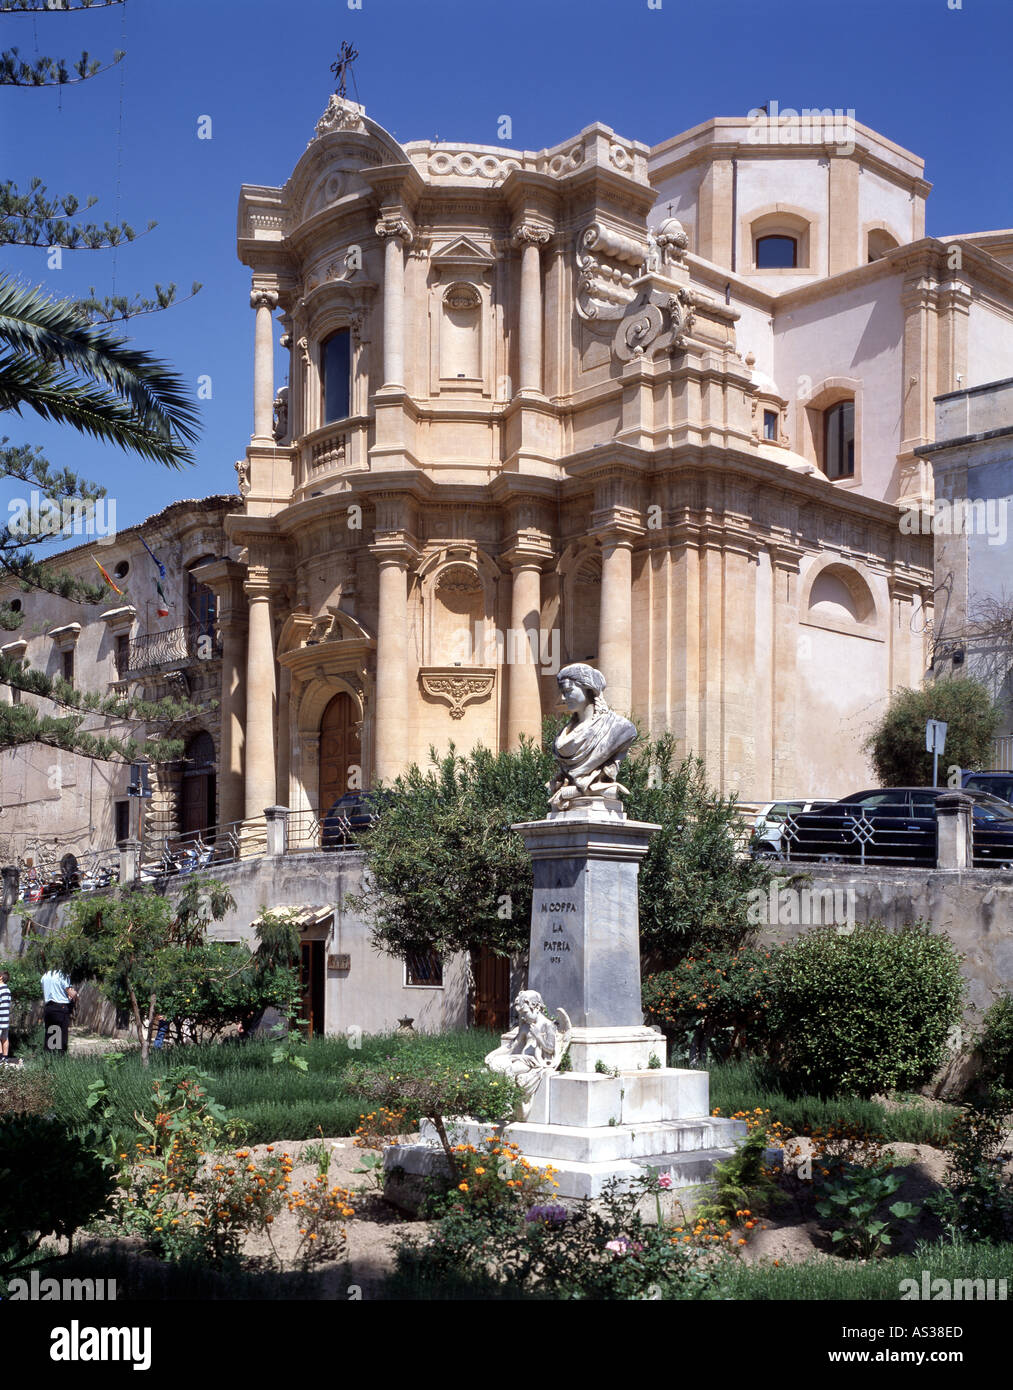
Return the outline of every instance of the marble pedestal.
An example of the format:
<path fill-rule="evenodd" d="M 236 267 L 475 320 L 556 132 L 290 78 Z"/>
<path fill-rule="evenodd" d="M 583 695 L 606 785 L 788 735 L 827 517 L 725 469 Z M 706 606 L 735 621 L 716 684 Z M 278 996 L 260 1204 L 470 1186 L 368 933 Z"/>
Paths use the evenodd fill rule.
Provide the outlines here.
<path fill-rule="evenodd" d="M 516 1144 L 530 1163 L 556 1169 L 554 1196 L 566 1200 L 599 1197 L 610 1179 L 632 1180 L 652 1170 L 670 1176 L 673 1191 L 707 1181 L 717 1160 L 730 1156 L 746 1131 L 744 1123 L 710 1116 L 707 1072 L 665 1067 L 665 1037 L 642 1023 L 637 884 L 639 864 L 660 826 L 628 820 L 618 802 L 588 797 L 540 821 L 516 824 L 532 857 L 534 870 L 528 988 L 540 992 L 547 1010 L 562 1026 L 562 1010 L 572 1023 L 568 1071 L 545 1074 L 526 1119 L 498 1130 L 474 1119 L 460 1118 L 447 1123 L 452 1142 L 479 1144 L 494 1131 Z M 416 1179 L 445 1170 L 445 1160 L 433 1127 L 424 1121 L 421 1144 L 387 1149 L 384 1166 Z M 400 1177 L 386 1188 L 394 1202 L 405 1185 Z"/>

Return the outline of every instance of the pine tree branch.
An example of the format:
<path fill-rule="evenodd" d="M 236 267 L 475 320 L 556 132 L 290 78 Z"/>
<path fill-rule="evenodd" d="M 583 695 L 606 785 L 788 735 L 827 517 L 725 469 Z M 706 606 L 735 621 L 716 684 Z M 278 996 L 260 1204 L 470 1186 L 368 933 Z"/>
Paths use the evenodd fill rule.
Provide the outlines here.
<path fill-rule="evenodd" d="M 66 61 L 62 58 L 39 57 L 32 62 L 26 62 L 20 59 L 20 50 L 16 47 L 0 52 L 0 86 L 33 87 L 74 85 L 92 78 L 116 66 L 126 55 L 124 50 L 115 50 L 111 61 L 104 63 L 98 59 L 92 59 L 86 50 L 73 65 L 73 71 L 77 76 L 71 76 Z"/>
<path fill-rule="evenodd" d="M 90 291 L 90 299 L 75 301 L 76 306 L 94 322 L 110 323 L 127 321 L 131 318 L 159 312 L 176 305 L 184 303 L 195 297 L 203 287 L 201 282 L 194 281 L 189 295 L 177 298 L 175 282 L 166 287 L 155 284 L 156 299 L 152 299 L 137 295 L 132 299 L 122 296 L 108 296 L 100 300 L 96 298 L 94 287 Z"/>
<path fill-rule="evenodd" d="M 131 721 L 169 725 L 186 721 L 207 713 L 209 708 L 170 698 L 154 701 L 127 695 L 101 695 L 96 692 L 81 691 L 59 677 L 50 677 L 35 668 L 23 667 L 17 660 L 0 656 L 0 684 L 49 700 L 63 708 L 80 713 L 80 717 L 90 714 L 125 722 Z"/>
<path fill-rule="evenodd" d="M 44 13 L 48 14 L 67 13 L 78 13 L 85 10 L 98 10 L 126 3 L 126 0 L 77 0 L 77 4 L 72 0 L 0 0 L 0 13 Z"/>

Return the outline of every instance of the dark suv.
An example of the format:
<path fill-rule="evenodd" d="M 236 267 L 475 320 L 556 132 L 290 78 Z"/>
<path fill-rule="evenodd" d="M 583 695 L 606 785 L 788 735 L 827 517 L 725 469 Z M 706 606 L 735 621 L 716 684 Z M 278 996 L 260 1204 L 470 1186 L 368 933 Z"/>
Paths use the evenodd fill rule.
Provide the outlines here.
<path fill-rule="evenodd" d="M 357 791 L 344 794 L 331 806 L 322 823 L 322 849 L 335 850 L 353 846 L 356 837 L 373 826 L 381 813 L 384 804 L 392 794 L 380 791 Z"/>
<path fill-rule="evenodd" d="M 1001 771 L 992 770 L 976 772 L 963 771 L 962 784 L 965 789 L 985 792 L 1013 804 L 1013 771 Z"/>
<path fill-rule="evenodd" d="M 935 864 L 937 855 L 936 801 L 948 788 L 902 788 L 869 789 L 817 810 L 796 816 L 791 858 L 879 862 Z M 968 788 L 967 793 L 973 801 L 973 863 L 980 867 L 1013 863 L 1013 806 L 990 793 Z M 858 830 L 865 840 L 864 849 L 854 831 Z"/>

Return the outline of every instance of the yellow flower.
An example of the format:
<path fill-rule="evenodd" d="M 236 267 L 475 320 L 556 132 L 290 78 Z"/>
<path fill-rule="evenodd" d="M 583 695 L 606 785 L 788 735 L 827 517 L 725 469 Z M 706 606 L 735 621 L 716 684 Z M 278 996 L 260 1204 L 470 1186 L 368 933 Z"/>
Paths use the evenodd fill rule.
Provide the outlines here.
<path fill-rule="evenodd" d="M 465 1192 L 469 1192 L 469 1186 L 467 1182 L 463 1182 L 458 1185 L 458 1190 Z"/>

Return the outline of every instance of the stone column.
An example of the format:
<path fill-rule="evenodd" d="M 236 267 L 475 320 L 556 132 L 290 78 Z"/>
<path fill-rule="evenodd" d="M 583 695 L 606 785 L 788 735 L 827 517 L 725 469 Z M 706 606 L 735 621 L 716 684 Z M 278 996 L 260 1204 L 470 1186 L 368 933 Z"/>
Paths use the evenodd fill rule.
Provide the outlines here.
<path fill-rule="evenodd" d="M 287 849 L 287 825 L 289 813 L 289 808 L 281 805 L 265 807 L 267 850 L 267 855 L 274 857 L 284 855 Z"/>
<path fill-rule="evenodd" d="M 958 789 L 940 795 L 936 801 L 937 823 L 937 858 L 936 867 L 940 869 L 959 870 L 971 868 L 973 863 L 973 842 L 972 799 Z"/>
<path fill-rule="evenodd" d="M 632 542 L 627 536 L 611 534 L 601 538 L 602 573 L 597 666 L 606 677 L 606 698 L 611 707 L 621 714 L 628 715 L 632 704 Z"/>
<path fill-rule="evenodd" d="M 400 550 L 380 551 L 377 557 L 379 570 L 374 757 L 374 776 L 376 781 L 390 782 L 401 770 L 404 762 L 404 729 L 407 695 L 407 556 Z"/>
<path fill-rule="evenodd" d="M 404 389 L 404 251 L 412 244 L 413 234 L 407 220 L 397 217 L 383 217 L 376 223 L 376 233 L 385 243 L 384 299 L 383 307 L 384 387 Z"/>
<path fill-rule="evenodd" d="M 522 733 L 540 741 L 542 714 L 537 660 L 539 651 L 541 614 L 541 561 L 535 557 L 519 554 L 510 557 L 512 570 L 510 629 L 504 655 L 508 665 L 507 688 L 507 747 L 518 747 Z"/>
<path fill-rule="evenodd" d="M 543 315 L 540 248 L 548 242 L 550 234 L 549 230 L 532 223 L 523 223 L 513 232 L 513 242 L 521 247 L 521 270 L 519 326 L 519 389 L 523 392 L 542 393 L 542 335 Z"/>
<path fill-rule="evenodd" d="M 254 387 L 254 442 L 273 444 L 274 369 L 273 364 L 273 312 L 278 302 L 278 293 L 272 290 L 253 289 L 250 298 L 251 307 L 256 310 L 255 333 Z"/>
<path fill-rule="evenodd" d="M 234 612 L 219 619 L 218 625 L 222 640 L 220 765 L 219 778 L 219 822 L 226 824 L 243 819 L 245 810 L 243 783 L 243 758 L 245 734 L 246 699 L 247 628 L 246 615 Z"/>
<path fill-rule="evenodd" d="M 290 669 L 280 665 L 278 673 L 277 756 L 277 784 L 278 794 L 287 806 L 289 800 L 291 731 L 290 727 L 292 679 Z"/>
<path fill-rule="evenodd" d="M 275 669 L 269 591 L 266 573 L 248 580 L 244 587 L 249 601 L 249 630 L 247 664 L 246 758 L 245 781 L 245 818 L 258 818 L 277 801 L 275 754 Z"/>
<path fill-rule="evenodd" d="M 215 595 L 216 625 L 221 644 L 220 732 L 218 782 L 218 822 L 223 825 L 244 819 L 243 760 L 247 711 L 246 696 L 247 640 L 248 612 L 244 584 L 247 569 L 234 560 L 222 559 L 209 562 L 195 570 L 195 578 L 212 589 Z"/>

